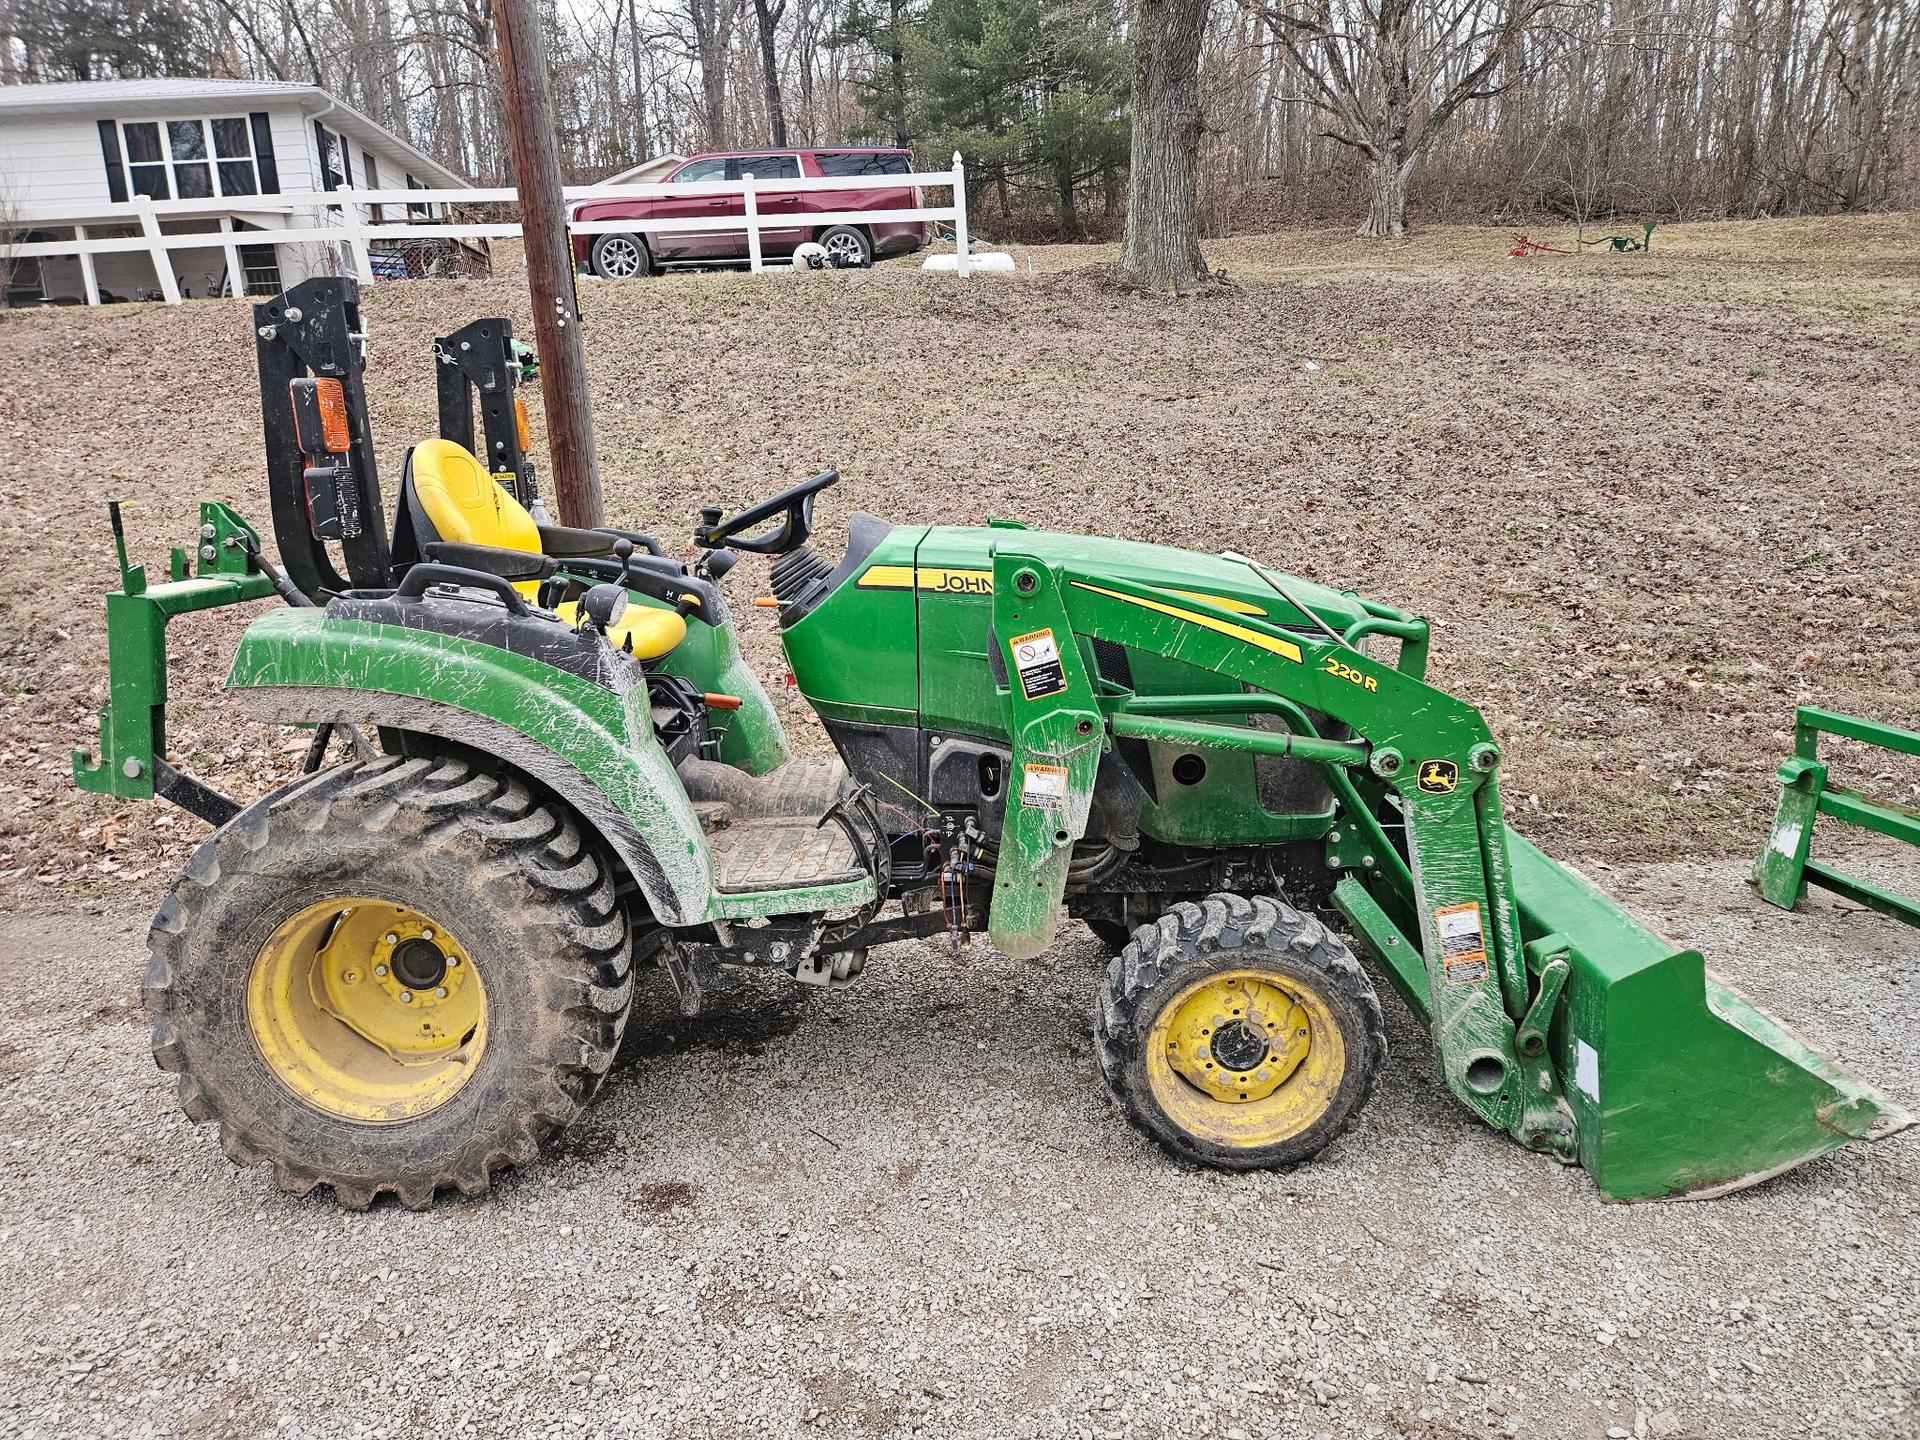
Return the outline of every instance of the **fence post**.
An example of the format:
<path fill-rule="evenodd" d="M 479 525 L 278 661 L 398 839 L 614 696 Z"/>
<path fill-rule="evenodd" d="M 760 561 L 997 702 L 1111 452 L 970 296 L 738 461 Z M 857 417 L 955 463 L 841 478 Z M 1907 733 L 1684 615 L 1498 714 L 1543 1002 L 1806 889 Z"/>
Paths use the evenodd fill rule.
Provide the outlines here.
<path fill-rule="evenodd" d="M 953 192 L 955 212 L 956 274 L 962 277 L 969 275 L 969 242 L 966 191 L 963 160 L 957 150 L 952 158 Z"/>
<path fill-rule="evenodd" d="M 240 262 L 237 243 L 233 238 L 233 217 L 222 215 L 220 219 L 220 228 L 223 234 L 223 248 L 225 253 L 228 276 L 228 298 L 241 298 L 245 293 L 244 274 Z"/>
<path fill-rule="evenodd" d="M 154 267 L 159 286 L 166 303 L 177 305 L 181 299 L 176 279 L 171 268 L 170 257 L 159 227 L 151 199 L 143 195 L 137 198 L 136 205 L 143 234 L 147 241 L 149 256 Z"/>
<path fill-rule="evenodd" d="M 342 217 L 346 224 L 349 253 L 357 275 L 363 282 L 372 282 L 374 277 L 370 261 L 370 252 L 358 205 L 349 199 L 341 204 Z"/>
<path fill-rule="evenodd" d="M 101 298 L 91 248 L 87 238 L 85 224 L 75 224 L 74 228 L 78 256 L 86 301 L 91 306 L 100 306 Z"/>
<path fill-rule="evenodd" d="M 747 238 L 751 273 L 758 274 L 763 270 L 762 252 L 755 176 L 751 171 L 741 176 L 746 185 L 743 193 L 745 218 L 747 226 Z"/>

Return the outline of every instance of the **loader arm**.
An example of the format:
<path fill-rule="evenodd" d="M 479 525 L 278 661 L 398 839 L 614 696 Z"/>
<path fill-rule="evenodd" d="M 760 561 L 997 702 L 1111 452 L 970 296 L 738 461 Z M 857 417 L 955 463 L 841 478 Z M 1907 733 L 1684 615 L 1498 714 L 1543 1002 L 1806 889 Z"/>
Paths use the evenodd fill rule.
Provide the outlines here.
<path fill-rule="evenodd" d="M 1400 665 L 1381 664 L 1355 646 L 1361 632 L 1389 627 L 1366 619 L 1340 634 L 1306 613 L 1290 627 L 1151 586 L 1022 554 L 1015 542 L 995 553 L 994 632 L 1004 660 L 1013 770 L 989 929 L 997 946 L 1029 954 L 1049 941 L 1066 883 L 1066 857 L 1084 829 L 1100 750 L 1120 736 L 1295 757 L 1321 766 L 1340 808 L 1327 842 L 1328 865 L 1345 872 L 1332 897 L 1386 976 L 1430 1031 L 1446 1087 L 1472 1111 L 1529 1147 L 1583 1164 L 1608 1195 L 1624 1198 L 1733 1189 L 1846 1142 L 1909 1124 L 1907 1115 L 1706 975 L 1699 955 L 1676 950 L 1507 829 L 1497 778 L 1503 754 L 1477 709 L 1424 682 L 1425 626 L 1400 626 Z M 1220 675 L 1218 695 L 1140 696 L 1097 678 L 1081 647 L 1096 637 Z M 1352 730 L 1351 742 L 1318 735 L 1305 712 L 1320 712 Z M 1253 710 L 1279 716 L 1286 733 L 1231 722 Z"/>

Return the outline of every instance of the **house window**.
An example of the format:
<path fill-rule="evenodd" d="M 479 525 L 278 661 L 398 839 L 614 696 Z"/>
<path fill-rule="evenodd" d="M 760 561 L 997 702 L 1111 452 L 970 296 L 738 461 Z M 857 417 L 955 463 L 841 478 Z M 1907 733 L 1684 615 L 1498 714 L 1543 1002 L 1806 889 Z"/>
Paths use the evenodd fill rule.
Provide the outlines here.
<path fill-rule="evenodd" d="M 352 187 L 351 164 L 343 137 L 329 131 L 316 120 L 314 128 L 321 158 L 323 186 L 328 191 Z"/>
<path fill-rule="evenodd" d="M 362 172 L 365 188 L 378 191 L 380 184 L 377 163 L 373 152 L 362 149 Z M 370 219 L 375 225 L 386 221 L 385 207 L 380 205 L 369 206 Z"/>
<path fill-rule="evenodd" d="M 253 127 L 245 117 L 120 122 L 130 192 L 156 200 L 252 195 L 260 193 L 259 168 L 254 146 Z"/>
<path fill-rule="evenodd" d="M 435 218 L 433 205 L 429 203 L 416 204 L 409 202 L 407 209 L 409 219 L 420 220 L 431 220 Z M 407 190 L 424 190 L 429 187 L 410 174 L 405 177 Z"/>

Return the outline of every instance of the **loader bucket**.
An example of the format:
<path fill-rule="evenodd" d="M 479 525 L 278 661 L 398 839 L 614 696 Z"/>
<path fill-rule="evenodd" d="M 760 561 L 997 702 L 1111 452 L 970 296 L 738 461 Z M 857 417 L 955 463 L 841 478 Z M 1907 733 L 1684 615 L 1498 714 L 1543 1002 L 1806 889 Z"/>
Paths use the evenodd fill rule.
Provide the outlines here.
<path fill-rule="evenodd" d="M 1558 934 L 1565 943 L 1572 966 L 1549 1036 L 1550 1052 L 1576 1120 L 1578 1160 L 1608 1198 L 1703 1197 L 1745 1187 L 1857 1139 L 1878 1139 L 1913 1124 L 1914 1118 L 1881 1092 L 1851 1076 L 1735 991 L 1707 975 L 1702 955 L 1662 940 L 1575 873 L 1509 831 L 1513 886 L 1526 939 Z"/>

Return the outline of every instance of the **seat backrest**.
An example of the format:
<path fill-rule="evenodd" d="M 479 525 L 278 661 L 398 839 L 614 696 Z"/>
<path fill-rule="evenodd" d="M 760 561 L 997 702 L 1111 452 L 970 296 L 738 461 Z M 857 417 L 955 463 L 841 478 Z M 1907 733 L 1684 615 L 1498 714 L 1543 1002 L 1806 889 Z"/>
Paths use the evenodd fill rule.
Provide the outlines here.
<path fill-rule="evenodd" d="M 542 549 L 538 525 L 517 499 L 501 486 L 470 451 L 453 441 L 434 439 L 418 444 L 411 453 L 410 478 L 416 499 L 436 533 L 426 539 L 491 546 L 538 554 Z"/>

